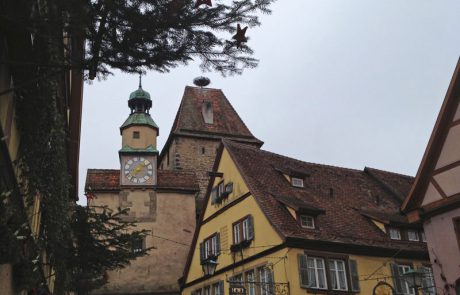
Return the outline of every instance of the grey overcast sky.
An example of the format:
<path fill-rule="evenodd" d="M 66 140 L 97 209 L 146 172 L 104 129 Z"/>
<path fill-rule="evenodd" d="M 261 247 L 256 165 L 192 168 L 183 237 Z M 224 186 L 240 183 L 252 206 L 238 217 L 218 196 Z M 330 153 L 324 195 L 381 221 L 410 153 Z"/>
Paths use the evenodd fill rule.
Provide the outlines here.
<path fill-rule="evenodd" d="M 152 117 L 160 128 L 158 149 L 163 148 L 186 85 L 191 85 L 194 77 L 205 75 L 211 79 L 211 87 L 221 89 L 254 135 L 265 142 L 263 149 L 310 162 L 360 169 L 367 166 L 415 176 L 460 53 L 460 0 L 278 0 L 272 7 L 272 15 L 262 16 L 262 26 L 248 29 L 249 42 L 261 64 L 255 69 L 246 70 L 243 75 L 224 78 L 216 73 L 202 73 L 196 63 L 174 69 L 168 74 L 149 72 L 143 79 L 143 88 L 150 92 L 153 102 Z M 118 149 L 122 148 L 119 127 L 129 115 L 127 101 L 130 93 L 138 87 L 138 76 L 116 72 L 105 81 L 85 84 L 84 96 L 80 164 L 80 200 L 84 202 L 83 189 L 87 168 L 119 168 Z"/>

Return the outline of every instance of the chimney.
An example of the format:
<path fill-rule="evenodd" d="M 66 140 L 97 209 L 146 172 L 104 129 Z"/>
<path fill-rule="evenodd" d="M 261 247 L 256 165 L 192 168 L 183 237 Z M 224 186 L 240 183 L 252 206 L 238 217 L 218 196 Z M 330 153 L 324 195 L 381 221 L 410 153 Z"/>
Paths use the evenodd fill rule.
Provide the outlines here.
<path fill-rule="evenodd" d="M 207 124 L 213 124 L 213 112 L 212 103 L 209 101 L 203 101 L 202 108 L 202 113 L 204 121 Z"/>

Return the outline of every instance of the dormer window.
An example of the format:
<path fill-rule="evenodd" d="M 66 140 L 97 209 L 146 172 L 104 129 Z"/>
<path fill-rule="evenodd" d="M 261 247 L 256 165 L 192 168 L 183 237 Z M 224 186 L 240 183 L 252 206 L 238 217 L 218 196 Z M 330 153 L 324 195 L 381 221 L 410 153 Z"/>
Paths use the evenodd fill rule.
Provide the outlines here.
<path fill-rule="evenodd" d="M 306 228 L 313 229 L 315 228 L 314 217 L 309 215 L 301 215 L 299 216 L 300 222 L 301 227 Z"/>
<path fill-rule="evenodd" d="M 417 231 L 415 230 L 408 230 L 407 232 L 408 240 L 411 241 L 419 241 L 419 236 Z"/>
<path fill-rule="evenodd" d="M 212 102 L 210 101 L 203 101 L 202 108 L 202 113 L 203 119 L 206 124 L 213 124 L 213 111 Z"/>
<path fill-rule="evenodd" d="M 395 228 L 389 228 L 389 235 L 391 239 L 396 240 L 401 240 L 401 233 L 399 229 Z"/>
<path fill-rule="evenodd" d="M 304 186 L 304 180 L 301 178 L 295 177 L 291 177 L 291 182 L 292 186 L 297 187 L 303 188 Z"/>

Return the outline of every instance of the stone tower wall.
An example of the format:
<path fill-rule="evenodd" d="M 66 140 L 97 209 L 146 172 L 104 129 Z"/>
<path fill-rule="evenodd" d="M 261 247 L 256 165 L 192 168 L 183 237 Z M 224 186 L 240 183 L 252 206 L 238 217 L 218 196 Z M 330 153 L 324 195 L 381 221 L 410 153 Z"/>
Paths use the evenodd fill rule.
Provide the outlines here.
<path fill-rule="evenodd" d="M 202 201 L 205 196 L 209 180 L 208 172 L 212 170 L 214 162 L 216 157 L 216 153 L 220 145 L 220 140 L 205 139 L 188 137 L 175 137 L 169 148 L 168 152 L 163 159 L 160 167 L 165 170 L 172 170 L 176 169 L 193 170 L 196 174 L 200 189 L 200 191 L 197 197 L 197 211 L 201 213 Z M 169 157 L 169 166 L 168 163 L 168 155 Z"/>

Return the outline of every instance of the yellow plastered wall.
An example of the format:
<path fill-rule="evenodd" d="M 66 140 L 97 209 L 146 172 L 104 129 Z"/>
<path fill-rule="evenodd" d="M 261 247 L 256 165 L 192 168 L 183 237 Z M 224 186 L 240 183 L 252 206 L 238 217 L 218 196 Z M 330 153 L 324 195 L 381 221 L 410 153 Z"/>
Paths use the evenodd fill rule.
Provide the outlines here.
<path fill-rule="evenodd" d="M 219 263 L 216 270 L 217 271 L 233 263 L 232 255 L 230 251 L 230 247 L 233 243 L 232 230 L 232 224 L 236 221 L 250 214 L 253 216 L 254 224 L 254 238 L 249 247 L 243 250 L 243 257 L 248 257 L 264 251 L 275 245 L 280 245 L 283 241 L 269 223 L 253 197 L 249 196 L 241 202 L 225 211 L 217 217 L 202 225 L 199 232 L 196 246 L 193 250 L 193 256 L 191 265 L 186 282 L 190 282 L 203 276 L 202 268 L 200 262 L 200 251 L 199 244 L 216 232 L 220 233 L 221 254 L 219 256 L 217 262 Z M 238 255 L 237 261 L 241 260 Z"/>
<path fill-rule="evenodd" d="M 288 283 L 287 271 L 289 267 L 288 262 L 287 255 L 290 250 L 285 248 L 274 252 L 243 265 L 230 270 L 193 285 L 186 288 L 182 291 L 182 295 L 190 295 L 194 291 L 203 287 L 212 285 L 220 281 L 224 281 L 224 294 L 228 294 L 230 285 L 229 286 L 228 280 L 235 275 L 244 274 L 249 271 L 253 270 L 256 272 L 263 267 L 267 267 L 272 270 L 274 281 L 278 283 Z"/>
<path fill-rule="evenodd" d="M 157 130 L 151 127 L 134 125 L 124 129 L 122 132 L 122 147 L 127 146 L 137 149 L 141 149 L 147 147 L 151 144 L 156 150 L 157 146 L 157 138 L 158 134 Z M 141 138 L 133 138 L 133 132 L 135 131 L 139 132 Z"/>
<path fill-rule="evenodd" d="M 241 175 L 233 161 L 230 155 L 226 149 L 224 149 L 219 163 L 218 172 L 222 172 L 223 176 L 224 184 L 231 182 L 233 182 L 233 192 L 229 194 L 228 198 L 220 204 L 211 204 L 211 199 L 209 199 L 204 216 L 204 220 L 233 201 L 234 201 L 249 192 L 249 190 Z M 218 185 L 222 179 L 217 177 L 214 179 L 213 187 Z"/>
<path fill-rule="evenodd" d="M 247 193 L 248 189 L 228 152 L 224 149 L 218 170 L 224 174 L 223 178 L 225 183 L 232 182 L 234 187 L 233 192 L 228 198 L 228 202 L 217 206 L 212 205 L 209 200 L 204 216 L 204 220 L 220 209 L 224 209 L 226 205 L 229 206 L 218 215 L 202 225 L 199 231 L 196 247 L 193 250 L 193 256 L 186 282 L 190 282 L 203 276 L 202 268 L 200 262 L 200 251 L 199 244 L 216 232 L 220 232 L 221 253 L 218 258 L 218 262 L 217 271 L 233 263 L 232 255 L 229 249 L 233 243 L 232 228 L 233 223 L 248 215 L 252 215 L 254 222 L 254 238 L 249 247 L 243 250 L 243 256 L 248 257 L 264 251 L 275 245 L 280 245 L 283 241 L 276 231 L 272 227 L 252 195 L 245 197 L 245 199 L 230 207 L 229 204 Z M 213 185 L 217 185 L 222 179 L 216 179 Z"/>

